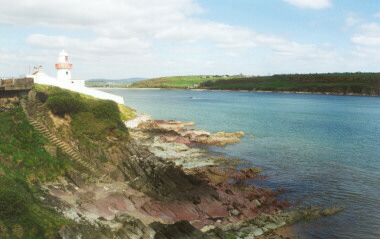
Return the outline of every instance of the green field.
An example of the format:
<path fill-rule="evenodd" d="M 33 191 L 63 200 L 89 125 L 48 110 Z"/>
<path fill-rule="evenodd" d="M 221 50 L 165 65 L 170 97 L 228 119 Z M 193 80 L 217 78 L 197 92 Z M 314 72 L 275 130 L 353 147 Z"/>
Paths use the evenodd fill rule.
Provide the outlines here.
<path fill-rule="evenodd" d="M 251 77 L 218 81 L 207 81 L 200 84 L 199 88 L 207 89 L 228 90 L 238 90 L 261 91 L 282 91 L 320 93 L 347 94 L 380 95 L 380 73 L 330 73 L 328 74 L 303 74 L 281 75 L 276 75 L 264 77 Z"/>
<path fill-rule="evenodd" d="M 230 76 L 225 78 L 220 76 L 216 76 L 211 78 L 206 78 L 199 76 L 181 76 L 157 78 L 136 82 L 129 87 L 134 88 L 156 88 L 179 89 L 186 89 L 191 88 L 215 90 L 246 90 L 250 91 L 301 92 L 320 93 L 343 94 L 376 95 L 380 95 L 380 73 L 327 73 L 323 74 L 288 74 L 268 76 L 245 77 L 239 76 Z"/>
<path fill-rule="evenodd" d="M 94 79 L 86 80 L 85 83 L 86 87 L 91 87 L 117 88 L 125 88 L 127 87 L 134 82 L 140 81 L 141 80 L 145 80 L 145 78 L 130 78 L 126 79 L 113 80 L 109 79 Z"/>
<path fill-rule="evenodd" d="M 186 89 L 190 87 L 197 87 L 203 82 L 210 81 L 223 80 L 241 78 L 241 76 L 230 76 L 226 77 L 220 76 L 174 76 L 170 77 L 154 78 L 152 79 L 144 80 L 133 83 L 130 87 L 131 88 L 165 88 L 182 89 Z"/>

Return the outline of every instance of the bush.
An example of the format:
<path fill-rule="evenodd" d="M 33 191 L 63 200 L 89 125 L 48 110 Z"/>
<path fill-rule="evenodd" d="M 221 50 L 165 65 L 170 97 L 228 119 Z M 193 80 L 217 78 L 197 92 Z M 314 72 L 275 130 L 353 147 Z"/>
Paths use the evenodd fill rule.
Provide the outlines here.
<path fill-rule="evenodd" d="M 58 88 L 48 92 L 49 96 L 47 103 L 47 107 L 55 114 L 61 116 L 68 114 L 70 115 L 72 120 L 71 123 L 73 136 L 79 140 L 80 144 L 88 148 L 94 148 L 93 140 L 104 140 L 109 136 L 116 137 L 121 140 L 128 140 L 128 130 L 120 117 L 128 118 L 133 116 L 135 114 L 127 107 L 119 107 L 118 104 L 110 100 L 103 100 L 64 90 Z M 123 112 L 121 113 L 120 108 Z"/>
<path fill-rule="evenodd" d="M 75 113 L 88 111 L 88 108 L 83 99 L 82 100 L 79 94 L 71 94 L 67 92 L 59 92 L 49 97 L 47 105 L 50 110 L 55 114 L 62 116 L 66 114 L 75 114 Z"/>
<path fill-rule="evenodd" d="M 0 190 L 0 220 L 5 221 L 12 221 L 16 218 L 18 218 L 22 216 L 23 215 L 29 215 L 30 205 L 23 193 L 12 188 L 7 187 L 11 185 L 1 185 Z"/>
<path fill-rule="evenodd" d="M 43 103 L 45 103 L 46 102 L 48 98 L 48 94 L 47 94 L 44 92 L 39 92 L 39 90 L 36 94 L 36 98 L 42 102 Z"/>
<path fill-rule="evenodd" d="M 100 101 L 96 101 L 95 105 L 92 108 L 92 112 L 96 118 L 101 119 L 103 119 L 120 120 L 120 114 L 119 109 L 117 105 L 114 101 L 108 100 L 98 100 Z"/>

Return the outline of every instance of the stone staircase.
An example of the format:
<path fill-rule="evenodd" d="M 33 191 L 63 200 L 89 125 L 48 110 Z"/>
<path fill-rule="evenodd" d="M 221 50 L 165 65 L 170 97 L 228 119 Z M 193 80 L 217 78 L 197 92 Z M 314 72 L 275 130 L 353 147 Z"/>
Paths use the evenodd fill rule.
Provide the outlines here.
<path fill-rule="evenodd" d="M 84 160 L 84 158 L 74 148 L 57 137 L 52 133 L 50 131 L 41 120 L 44 118 L 43 109 L 43 105 L 40 101 L 35 103 L 36 107 L 36 113 L 34 117 L 29 114 L 25 100 L 21 100 L 20 103 L 30 123 L 33 127 L 53 144 L 59 147 L 62 151 L 64 153 L 69 156 L 71 160 L 78 164 L 94 175 L 101 181 L 105 181 L 109 182 L 111 180 L 108 175 L 98 170 L 96 166 Z"/>

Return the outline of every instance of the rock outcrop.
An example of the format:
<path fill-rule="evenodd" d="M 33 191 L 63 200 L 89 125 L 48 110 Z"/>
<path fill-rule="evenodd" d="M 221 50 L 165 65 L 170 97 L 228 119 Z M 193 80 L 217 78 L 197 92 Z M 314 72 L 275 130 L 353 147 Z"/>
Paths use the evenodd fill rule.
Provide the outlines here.
<path fill-rule="evenodd" d="M 240 132 L 231 133 L 219 132 L 212 134 L 208 132 L 203 130 L 191 129 L 185 127 L 191 127 L 195 125 L 194 121 L 185 123 L 180 121 L 173 121 L 153 120 L 151 116 L 145 114 L 141 114 L 136 118 L 132 120 L 126 122 L 127 127 L 131 128 L 133 133 L 135 131 L 139 132 L 134 136 L 144 136 L 144 132 L 151 135 L 153 134 L 159 136 L 159 141 L 163 143 L 178 143 L 187 145 L 194 144 L 216 145 L 220 146 L 224 146 L 231 143 L 241 142 L 240 138 L 245 136 L 244 132 L 240 131 Z"/>

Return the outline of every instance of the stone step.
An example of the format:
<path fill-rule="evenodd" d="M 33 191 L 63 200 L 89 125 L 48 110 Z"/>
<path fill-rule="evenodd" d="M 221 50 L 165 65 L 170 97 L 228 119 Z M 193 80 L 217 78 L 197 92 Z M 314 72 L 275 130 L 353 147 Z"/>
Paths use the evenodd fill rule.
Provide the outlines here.
<path fill-rule="evenodd" d="M 76 152 L 72 151 L 74 150 L 68 149 L 70 150 L 65 149 L 66 152 L 73 155 L 77 155 Z"/>
<path fill-rule="evenodd" d="M 75 152 L 67 150 L 68 149 L 63 149 L 64 151 L 72 157 L 75 158 L 79 156 L 75 153 Z"/>
<path fill-rule="evenodd" d="M 79 160 L 80 158 L 74 153 L 66 153 L 73 158 L 75 160 Z"/>

